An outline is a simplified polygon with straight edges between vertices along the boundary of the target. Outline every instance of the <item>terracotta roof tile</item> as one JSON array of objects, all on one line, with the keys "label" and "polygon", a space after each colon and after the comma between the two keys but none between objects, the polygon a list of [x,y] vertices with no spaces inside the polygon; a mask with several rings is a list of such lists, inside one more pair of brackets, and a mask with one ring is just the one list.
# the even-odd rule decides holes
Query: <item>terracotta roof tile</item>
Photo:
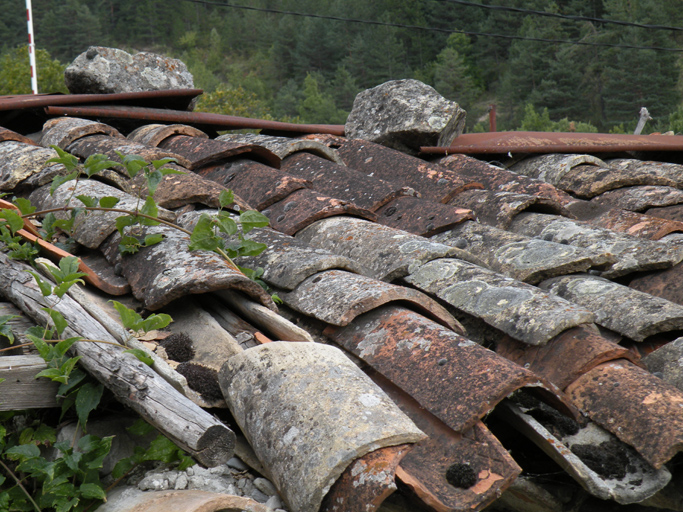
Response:
[{"label": "terracotta roof tile", "polygon": [[419,235],[430,236],[443,232],[465,221],[474,219],[474,213],[470,210],[442,204],[411,196],[401,196],[394,199],[376,211],[377,222],[384,225]]},{"label": "terracotta roof tile", "polygon": [[440,259],[424,264],[404,279],[422,291],[433,294],[455,307],[484,320],[485,322],[517,339],[533,345],[543,345],[566,329],[594,321],[594,313],[557,297],[549,295],[534,286],[528,285],[464,261],[453,259]]}]

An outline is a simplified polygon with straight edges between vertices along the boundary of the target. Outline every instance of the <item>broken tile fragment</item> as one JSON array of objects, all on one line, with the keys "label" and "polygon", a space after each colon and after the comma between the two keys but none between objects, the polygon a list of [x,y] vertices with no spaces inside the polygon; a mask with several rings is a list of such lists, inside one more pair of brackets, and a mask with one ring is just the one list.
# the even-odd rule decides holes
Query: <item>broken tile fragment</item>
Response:
[{"label": "broken tile fragment", "polygon": [[602,364],[586,373],[569,386],[566,391],[575,404],[596,423],[612,433],[624,442],[632,446],[657,470],[683,449],[683,392],[627,361],[622,359]]}]

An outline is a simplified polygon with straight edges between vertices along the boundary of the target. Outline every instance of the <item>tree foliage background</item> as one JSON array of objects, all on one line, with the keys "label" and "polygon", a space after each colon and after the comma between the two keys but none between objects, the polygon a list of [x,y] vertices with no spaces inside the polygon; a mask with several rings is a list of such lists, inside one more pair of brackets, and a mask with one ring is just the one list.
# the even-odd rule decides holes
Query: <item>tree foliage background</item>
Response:
[{"label": "tree foliage background", "polygon": [[[646,106],[655,120],[650,129],[664,130],[681,124],[683,80],[681,73],[682,52],[605,47],[494,37],[490,35],[683,49],[683,31],[624,26],[584,20],[556,18],[469,6],[447,0],[245,0],[239,4],[258,8],[379,22],[405,26],[386,26],[233,8],[218,0],[212,2],[145,0],[34,0],[33,5],[37,47],[50,52],[38,52],[41,92],[51,92],[63,87],[55,70],[62,68],[90,45],[114,46],[131,51],[154,51],[179,58],[187,63],[198,87],[205,89],[204,107],[210,111],[318,123],[343,123],[358,91],[391,79],[418,78],[467,108],[469,129],[484,129],[476,124],[491,103],[498,105],[498,129],[512,129],[531,124],[553,129],[573,122],[603,130],[633,130],[640,107]],[[477,0],[482,4],[524,8],[566,15],[621,20],[645,24],[683,27],[683,13],[679,0]],[[26,92],[17,47],[26,44],[24,3],[18,0],[0,0],[0,94]]]}]

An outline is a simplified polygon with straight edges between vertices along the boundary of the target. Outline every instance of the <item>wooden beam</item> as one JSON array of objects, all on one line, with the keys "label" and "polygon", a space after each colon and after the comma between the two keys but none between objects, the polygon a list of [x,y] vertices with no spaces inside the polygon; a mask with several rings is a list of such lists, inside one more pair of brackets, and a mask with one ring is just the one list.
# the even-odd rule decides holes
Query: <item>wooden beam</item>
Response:
[{"label": "wooden beam", "polygon": [[15,355],[13,356],[0,357],[0,379],[6,379],[0,385],[0,411],[58,407],[56,396],[59,384],[44,378],[35,379],[35,375],[47,367],[45,362],[39,355]]}]

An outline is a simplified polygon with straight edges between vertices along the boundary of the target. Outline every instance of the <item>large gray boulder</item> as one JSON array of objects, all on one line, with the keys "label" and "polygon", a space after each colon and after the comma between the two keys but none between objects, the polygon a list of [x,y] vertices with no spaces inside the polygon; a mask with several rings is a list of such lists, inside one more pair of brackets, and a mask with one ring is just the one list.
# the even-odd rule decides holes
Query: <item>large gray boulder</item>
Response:
[{"label": "large gray boulder", "polygon": [[448,146],[464,129],[466,113],[457,103],[446,99],[431,87],[417,80],[407,79],[387,82],[357,95],[345,126],[345,135],[349,138],[357,138],[367,140],[410,153],[418,152],[420,146]]},{"label": "large gray boulder", "polygon": [[65,70],[65,82],[70,92],[74,94],[136,92],[169,89],[180,89],[193,88],[193,78],[182,61],[147,52],[142,52],[132,55],[120,49],[91,46],[87,51],[79,55]]}]

